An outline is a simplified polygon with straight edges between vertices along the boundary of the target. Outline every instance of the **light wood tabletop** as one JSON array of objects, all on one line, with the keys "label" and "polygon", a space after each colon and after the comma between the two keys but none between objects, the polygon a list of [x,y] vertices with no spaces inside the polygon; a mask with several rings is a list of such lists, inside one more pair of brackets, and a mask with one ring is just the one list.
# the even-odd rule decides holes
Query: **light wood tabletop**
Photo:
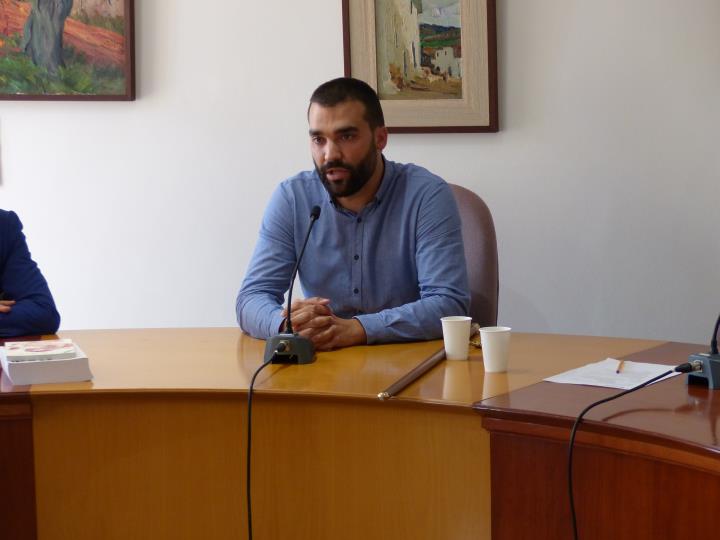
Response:
[{"label": "light wood tabletop", "polygon": [[[35,394],[128,391],[202,391],[209,390],[246,391],[252,374],[262,362],[265,342],[249,337],[236,328],[206,328],[198,329],[89,330],[61,332],[60,337],[73,338],[89,357],[94,378],[92,382],[34,385],[30,391]],[[509,371],[501,374],[484,374],[481,350],[470,347],[469,361],[445,361],[400,394],[398,399],[450,405],[470,406],[474,402],[532,384],[550,375],[589,362],[628,354],[660,345],[663,341],[597,337],[517,333],[512,335]],[[315,363],[308,365],[273,365],[262,371],[255,386],[260,392],[306,394],[375,399],[378,393],[442,347],[442,340],[399,344],[364,346],[317,354]],[[9,391],[9,383],[5,377],[2,381],[4,390]]]},{"label": "light wood tabletop", "polygon": [[[305,539],[413,538],[419,540],[490,539],[490,437],[472,403],[532,385],[548,375],[607,357],[620,357],[656,347],[663,341],[516,333],[512,335],[508,373],[484,374],[481,350],[470,348],[469,361],[443,361],[395,397],[381,402],[376,395],[442,348],[441,341],[358,347],[318,354],[313,365],[268,365],[257,379],[253,413],[254,524],[259,537]],[[18,418],[31,427],[31,469],[22,479],[33,482],[25,492],[36,499],[37,537],[43,539],[218,539],[246,537],[244,475],[247,389],[251,376],[262,363],[264,342],[248,337],[236,328],[65,331],[59,336],[72,338],[88,355],[94,378],[90,382],[13,387],[4,375],[0,381],[0,403],[16,403]],[[20,422],[0,422],[2,428]]]}]

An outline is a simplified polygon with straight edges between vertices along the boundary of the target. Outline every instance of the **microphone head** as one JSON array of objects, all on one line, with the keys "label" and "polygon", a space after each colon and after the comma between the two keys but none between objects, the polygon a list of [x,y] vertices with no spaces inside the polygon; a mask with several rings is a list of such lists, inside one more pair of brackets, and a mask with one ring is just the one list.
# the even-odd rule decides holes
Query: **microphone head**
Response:
[{"label": "microphone head", "polygon": [[319,217],[321,211],[320,207],[316,205],[312,208],[310,216],[312,220],[317,220]]}]

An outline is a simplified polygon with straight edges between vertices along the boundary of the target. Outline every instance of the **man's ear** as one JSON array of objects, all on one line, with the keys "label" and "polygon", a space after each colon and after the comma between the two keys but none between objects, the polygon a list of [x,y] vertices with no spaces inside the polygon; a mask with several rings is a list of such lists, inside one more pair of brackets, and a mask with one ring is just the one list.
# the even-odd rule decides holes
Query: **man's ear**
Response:
[{"label": "man's ear", "polygon": [[374,138],[375,136],[375,143],[378,150],[382,151],[386,147],[388,138],[388,130],[384,125],[375,129]]}]

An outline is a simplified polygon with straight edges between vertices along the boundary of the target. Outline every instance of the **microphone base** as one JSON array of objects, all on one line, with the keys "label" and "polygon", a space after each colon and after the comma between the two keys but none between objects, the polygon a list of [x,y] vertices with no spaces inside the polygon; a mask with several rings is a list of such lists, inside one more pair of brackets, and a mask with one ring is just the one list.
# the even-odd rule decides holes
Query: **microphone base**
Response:
[{"label": "microphone base", "polygon": [[[270,337],[267,341],[264,356],[264,363],[281,364],[308,364],[315,362],[315,351],[312,342],[308,339],[295,334],[288,334],[284,333]],[[284,350],[279,352],[279,348]]]},{"label": "microphone base", "polygon": [[687,377],[687,384],[707,386],[711,390],[720,389],[720,354],[700,353],[689,355],[689,362],[696,361],[702,362],[703,367],[702,371],[689,373]]}]

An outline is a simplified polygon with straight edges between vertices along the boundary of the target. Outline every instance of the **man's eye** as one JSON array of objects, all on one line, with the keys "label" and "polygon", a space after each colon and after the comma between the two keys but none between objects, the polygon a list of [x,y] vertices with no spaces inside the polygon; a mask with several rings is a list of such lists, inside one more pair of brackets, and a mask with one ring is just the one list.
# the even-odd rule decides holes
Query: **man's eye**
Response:
[{"label": "man's eye", "polygon": [[347,133],[349,134],[343,134],[342,136],[342,140],[348,141],[354,139],[355,135],[353,134]]},{"label": "man's eye", "polygon": [[318,145],[322,144],[324,141],[324,139],[320,137],[312,137],[311,139],[313,144]]}]

